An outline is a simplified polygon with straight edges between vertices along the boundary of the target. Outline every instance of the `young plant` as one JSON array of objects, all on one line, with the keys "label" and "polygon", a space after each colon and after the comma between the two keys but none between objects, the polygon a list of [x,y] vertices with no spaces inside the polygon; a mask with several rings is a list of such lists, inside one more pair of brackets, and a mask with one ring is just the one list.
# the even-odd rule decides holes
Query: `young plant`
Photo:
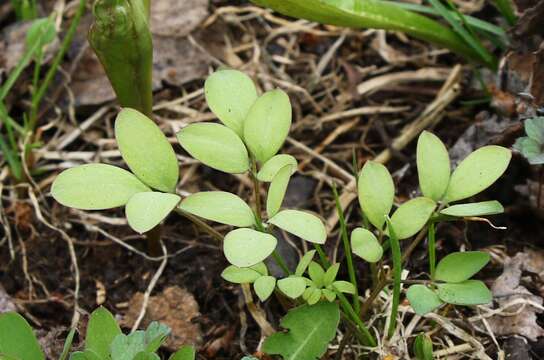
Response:
[{"label": "young plant", "polygon": [[37,18],[38,14],[37,4],[36,0],[11,0],[12,7],[15,11],[17,19],[22,20],[31,20]]}]

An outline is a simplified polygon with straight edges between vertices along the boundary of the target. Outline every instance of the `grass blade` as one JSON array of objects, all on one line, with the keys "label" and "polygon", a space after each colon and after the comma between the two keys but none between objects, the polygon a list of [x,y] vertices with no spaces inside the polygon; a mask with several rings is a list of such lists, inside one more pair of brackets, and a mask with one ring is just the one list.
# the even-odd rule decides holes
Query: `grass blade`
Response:
[{"label": "grass blade", "polygon": [[388,331],[388,338],[392,337],[396,328],[397,320],[397,314],[400,301],[401,278],[402,272],[402,262],[400,244],[398,239],[393,228],[389,217],[386,218],[387,224],[389,231],[390,243],[393,262],[393,296],[391,308],[391,313]]}]

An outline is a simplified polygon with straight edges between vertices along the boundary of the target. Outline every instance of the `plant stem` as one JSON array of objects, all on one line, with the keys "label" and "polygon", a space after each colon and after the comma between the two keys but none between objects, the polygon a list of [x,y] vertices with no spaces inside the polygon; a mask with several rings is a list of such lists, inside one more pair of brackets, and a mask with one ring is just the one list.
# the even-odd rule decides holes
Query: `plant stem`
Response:
[{"label": "plant stem", "polygon": [[429,264],[431,280],[432,279],[434,280],[435,273],[436,259],[436,251],[435,228],[435,223],[431,221],[429,224],[428,229],[428,246]]},{"label": "plant stem", "polygon": [[273,257],[275,261],[278,265],[283,271],[287,276],[290,275],[290,272],[286,263],[281,256],[277,251],[278,250],[274,250],[272,254]]},{"label": "plant stem", "polygon": [[257,172],[257,165],[255,159],[251,156],[251,168],[250,175],[252,180],[254,193],[255,205],[255,214],[258,223],[262,224],[262,205],[260,189],[260,183],[256,176]]},{"label": "plant stem", "polygon": [[393,273],[394,277],[393,288],[393,296],[391,308],[391,313],[388,332],[388,337],[391,338],[396,328],[397,320],[397,314],[400,301],[401,278],[402,272],[402,262],[400,244],[390,221],[388,217],[387,221],[389,230],[390,243],[391,245],[391,250],[393,262]]},{"label": "plant stem", "polygon": [[376,346],[376,342],[369,330],[364,324],[351,305],[347,298],[340,292],[336,290],[336,294],[344,311],[352,321],[356,324],[358,329],[362,334],[365,341],[364,345],[368,345],[373,347]]},{"label": "plant stem", "polygon": [[329,268],[331,265],[331,264],[326,255],[323,249],[320,244],[318,244],[314,243],[314,247],[316,250],[319,256],[320,260],[322,264],[325,269]]},{"label": "plant stem", "polygon": [[176,207],[175,211],[180,215],[184,217],[190,221],[203,231],[205,232],[215,239],[219,242],[222,243],[222,242],[224,238],[222,234],[217,231],[212,227],[208,224],[196,216],[192,214],[185,212],[182,210]]}]

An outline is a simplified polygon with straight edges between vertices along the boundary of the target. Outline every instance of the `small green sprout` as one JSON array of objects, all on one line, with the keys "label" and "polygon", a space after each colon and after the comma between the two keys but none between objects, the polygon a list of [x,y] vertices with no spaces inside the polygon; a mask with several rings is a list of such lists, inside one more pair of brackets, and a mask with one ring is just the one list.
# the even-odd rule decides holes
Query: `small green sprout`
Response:
[{"label": "small green sprout", "polygon": [[415,339],[413,347],[415,356],[417,360],[434,360],[433,351],[433,345],[432,341],[428,335],[421,333]]},{"label": "small green sprout", "polygon": [[544,117],[536,117],[531,119],[526,120],[524,125],[526,134],[527,136],[518,138],[513,147],[517,151],[521,153],[532,165],[539,165],[544,164]]}]

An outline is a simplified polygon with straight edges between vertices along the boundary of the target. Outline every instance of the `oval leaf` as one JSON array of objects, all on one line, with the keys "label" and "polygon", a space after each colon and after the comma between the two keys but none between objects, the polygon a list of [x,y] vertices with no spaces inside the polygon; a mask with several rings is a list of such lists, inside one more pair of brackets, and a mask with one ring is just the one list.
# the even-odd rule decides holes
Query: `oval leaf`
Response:
[{"label": "oval leaf", "polygon": [[264,164],[260,170],[257,175],[257,180],[264,182],[271,182],[278,172],[281,169],[287,165],[292,165],[292,174],[296,172],[298,164],[297,160],[293,156],[284,154],[280,154],[273,157]]},{"label": "oval leaf", "polygon": [[103,164],[86,164],[66,170],[59,174],[53,183],[51,193],[55,200],[65,206],[86,210],[99,210],[112,208],[125,205],[133,195],[151,190],[145,185],[135,176],[129,172],[119,167]]},{"label": "oval leaf", "polygon": [[280,280],[277,283],[278,288],[287,296],[292,299],[295,299],[301,296],[304,292],[306,288],[306,281],[301,277],[295,276],[291,276]]},{"label": "oval leaf", "polygon": [[164,192],[173,192],[177,184],[179,173],[179,169],[177,159],[174,151],[170,143],[157,125],[147,117],[141,113],[133,109],[125,108],[119,113],[115,122],[115,136],[122,156],[125,161],[133,173],[143,182],[151,187]]},{"label": "oval leaf", "polygon": [[347,281],[345,281],[339,280],[341,281],[337,281],[333,282],[332,286],[338,291],[343,292],[341,293],[355,294],[355,288],[353,284]]},{"label": "oval leaf", "polygon": [[322,221],[316,216],[306,212],[295,210],[282,210],[272,218],[268,222],[309,242],[320,244],[324,244],[327,236],[325,227]]},{"label": "oval leaf", "polygon": [[271,276],[262,276],[253,283],[255,292],[261,301],[267,300],[273,292],[276,285],[276,279]]},{"label": "oval leaf", "polygon": [[104,359],[108,358],[110,355],[110,345],[116,337],[122,333],[120,328],[112,314],[104,308],[100,307],[92,312],[87,328],[85,343],[85,352],[95,353],[99,358]]},{"label": "oval leaf", "polygon": [[228,69],[216,71],[208,77],[205,83],[205,94],[207,103],[211,110],[226,126],[230,128],[241,137],[243,136],[243,127],[244,121],[251,107],[257,99],[257,91],[251,78],[242,72],[235,70]]},{"label": "oval leaf", "polygon": [[489,201],[474,203],[453,205],[441,211],[440,213],[445,215],[458,217],[462,217],[483,216],[490,215],[499,214],[504,212],[504,207],[497,201],[493,200]]},{"label": "oval leaf", "polygon": [[383,255],[383,249],[379,242],[373,233],[363,228],[355,228],[351,234],[351,245],[353,253],[360,257],[366,261],[371,263],[375,263],[381,259]]},{"label": "oval leaf", "polygon": [[423,195],[436,201],[440,200],[448,187],[450,175],[450,161],[448,152],[445,146],[437,136],[429,132],[425,131],[419,136],[417,147],[417,167],[420,187]]},{"label": "oval leaf", "polygon": [[127,204],[125,210],[128,223],[132,229],[140,233],[144,233],[152,229],[165,219],[173,209],[177,206],[181,199],[178,195],[166,193],[154,192],[142,192],[134,195]]},{"label": "oval leaf", "polygon": [[508,166],[511,158],[511,151],[503,147],[493,145],[483,147],[473,152],[462,161],[452,174],[449,185],[443,201],[450,202],[461,200],[476,195],[490,186],[504,173]]},{"label": "oval leaf", "polygon": [[252,283],[262,276],[260,273],[253,269],[249,268],[242,268],[232,265],[225,268],[221,274],[221,277],[227,281],[234,283],[241,284],[248,283]]},{"label": "oval leaf", "polygon": [[438,284],[438,295],[442,301],[450,304],[459,305],[481,305],[490,303],[492,300],[492,294],[482,281],[474,280],[468,280],[460,283],[454,283]]},{"label": "oval leaf", "polygon": [[225,237],[223,247],[224,245],[224,252],[227,259],[230,263],[239,267],[250,267],[264,260],[273,252],[276,247],[277,241],[275,237],[269,234],[263,233],[251,229],[243,228],[230,231]]},{"label": "oval leaf", "polygon": [[284,91],[277,89],[266,93],[257,99],[251,108],[244,123],[244,140],[250,151],[258,161],[264,164],[266,162],[276,154],[283,144],[288,134],[292,119],[292,113],[291,104],[288,96]]},{"label": "oval leaf", "polygon": [[330,266],[325,273],[324,277],[323,278],[323,286],[327,287],[328,286],[332,284],[335,280],[338,273],[340,267],[340,263],[337,263]]},{"label": "oval leaf", "polygon": [[407,297],[412,307],[416,313],[421,316],[431,312],[442,304],[442,302],[436,293],[424,285],[417,284],[410,286],[407,292]]},{"label": "oval leaf", "polygon": [[358,183],[358,194],[359,202],[364,214],[373,225],[378,229],[382,229],[385,221],[385,217],[391,210],[394,198],[394,184],[390,174],[386,167],[376,162],[371,161],[367,161],[360,172]]},{"label": "oval leaf", "polygon": [[300,276],[302,276],[311,262],[312,262],[314,255],[315,257],[316,250],[310,250],[301,258],[297,266],[295,271],[295,275]]},{"label": "oval leaf", "polygon": [[267,198],[266,208],[268,217],[273,217],[279,210],[283,201],[289,182],[292,172],[292,165],[288,165],[279,170],[270,185]]},{"label": "oval leaf", "polygon": [[182,201],[179,206],[180,209],[208,220],[239,227],[249,227],[255,224],[255,219],[254,214],[249,206],[241,198],[234,194],[228,192],[218,191],[209,191],[196,193],[189,196]]},{"label": "oval leaf", "polygon": [[490,256],[488,253],[479,251],[468,251],[466,252],[458,252],[452,253],[443,258],[438,264],[436,269],[435,278],[437,280],[448,282],[457,283],[462,282],[469,279],[484,267],[490,260]]},{"label": "oval leaf", "polygon": [[26,320],[22,316],[15,312],[7,312],[0,315],[0,358],[8,360],[10,359],[33,360],[43,360],[45,357],[36,338],[32,329]]},{"label": "oval leaf", "polygon": [[313,261],[309,264],[308,273],[309,275],[311,280],[312,280],[316,287],[320,288],[323,286],[324,280],[325,271],[323,269],[319,264],[314,261]]},{"label": "oval leaf", "polygon": [[431,199],[424,197],[419,197],[410,200],[401,205],[394,213],[391,218],[391,223],[399,240],[408,238],[414,235],[423,228],[431,216],[437,204]]},{"label": "oval leaf", "polygon": [[234,131],[223,125],[212,123],[199,123],[190,125],[179,131],[177,135],[178,140],[183,148],[192,156],[206,165],[218,170],[229,173],[241,173],[246,172],[249,168],[249,160],[247,150],[241,139]]}]

